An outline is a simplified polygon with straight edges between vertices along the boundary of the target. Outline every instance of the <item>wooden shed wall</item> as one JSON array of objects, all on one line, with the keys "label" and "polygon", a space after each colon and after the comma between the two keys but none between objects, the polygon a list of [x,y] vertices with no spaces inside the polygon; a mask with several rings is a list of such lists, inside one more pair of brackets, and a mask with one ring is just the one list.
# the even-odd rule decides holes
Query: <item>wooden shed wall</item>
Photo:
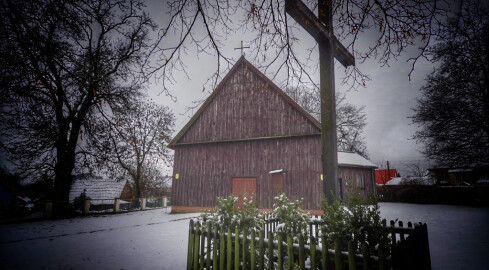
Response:
[{"label": "wooden shed wall", "polygon": [[244,62],[241,62],[241,66],[221,85],[219,91],[198,118],[187,131],[178,143],[184,143],[217,141],[233,139],[241,139],[306,134],[317,134],[321,131],[291,104],[262,77]]},{"label": "wooden shed wall", "polygon": [[[216,203],[216,196],[225,197],[232,194],[232,177],[257,177],[257,203],[259,208],[271,208],[273,203],[271,192],[271,177],[270,170],[285,169],[283,190],[292,199],[304,199],[303,209],[319,209],[322,186],[320,179],[320,149],[318,136],[304,136],[294,138],[218,143],[202,144],[179,146],[175,148],[174,165],[172,189],[172,202],[174,206],[214,207]],[[174,178],[178,172],[179,179]]]},{"label": "wooden shed wall", "polygon": [[121,193],[120,198],[123,199],[130,199],[134,197],[131,186],[130,185],[127,181]]},{"label": "wooden shed wall", "polygon": [[[342,197],[347,198],[350,193],[356,193],[364,198],[366,198],[369,194],[374,192],[375,184],[374,172],[375,168],[348,167],[344,166],[339,166],[338,171],[338,177],[342,179],[342,189],[344,196]],[[362,175],[365,177],[365,187],[359,187],[357,179]]]}]

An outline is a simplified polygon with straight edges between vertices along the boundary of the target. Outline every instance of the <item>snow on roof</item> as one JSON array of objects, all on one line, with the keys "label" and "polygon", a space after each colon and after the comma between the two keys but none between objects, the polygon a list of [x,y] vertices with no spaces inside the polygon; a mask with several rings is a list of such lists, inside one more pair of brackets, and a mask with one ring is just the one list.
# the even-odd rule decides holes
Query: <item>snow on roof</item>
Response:
[{"label": "snow on roof", "polygon": [[123,190],[127,180],[121,180],[119,181],[100,176],[93,175],[87,174],[81,174],[76,176],[74,181],[72,184],[69,196],[69,199],[72,200],[80,195],[86,189],[86,196],[94,200],[97,199],[110,199],[119,198]]},{"label": "snow on roof", "polygon": [[341,166],[345,166],[366,167],[374,168],[378,167],[373,163],[372,162],[356,153],[352,152],[338,152],[338,165]]},{"label": "snow on roof", "polygon": [[400,177],[397,177],[393,178],[384,185],[400,185],[400,184],[402,180],[402,178]]}]

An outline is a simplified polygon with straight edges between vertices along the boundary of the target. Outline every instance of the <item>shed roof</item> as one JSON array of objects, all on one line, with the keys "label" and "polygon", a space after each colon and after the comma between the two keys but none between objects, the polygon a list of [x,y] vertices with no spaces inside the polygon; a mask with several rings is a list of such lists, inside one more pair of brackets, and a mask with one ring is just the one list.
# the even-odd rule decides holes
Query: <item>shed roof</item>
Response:
[{"label": "shed roof", "polygon": [[89,174],[81,174],[76,176],[74,181],[72,184],[69,196],[69,199],[72,200],[77,197],[85,190],[88,197],[94,200],[99,199],[110,199],[119,198],[126,184],[127,180],[121,180],[119,181],[100,176],[93,175]]},{"label": "shed roof", "polygon": [[372,168],[376,168],[377,166],[369,160],[354,152],[338,152],[338,166],[348,166],[359,167]]}]

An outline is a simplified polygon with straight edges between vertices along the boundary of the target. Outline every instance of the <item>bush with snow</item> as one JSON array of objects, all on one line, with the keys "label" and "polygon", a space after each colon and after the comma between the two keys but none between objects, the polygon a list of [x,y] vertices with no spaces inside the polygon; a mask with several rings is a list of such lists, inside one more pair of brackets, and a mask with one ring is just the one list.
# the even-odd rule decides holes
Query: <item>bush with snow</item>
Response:
[{"label": "bush with snow", "polygon": [[325,198],[323,201],[323,208],[324,212],[323,219],[326,222],[321,231],[330,239],[340,239],[341,242],[352,241],[357,252],[361,252],[361,247],[363,243],[367,244],[370,250],[371,256],[376,254],[376,248],[381,247],[385,249],[390,243],[390,237],[385,224],[380,215],[379,206],[376,199],[364,200],[356,196],[352,196],[346,202],[342,203],[337,200],[330,204]]},{"label": "bush with snow", "polygon": [[248,229],[246,230],[258,229],[262,227],[264,223],[263,216],[258,211],[252,198],[243,197],[243,204],[239,207],[235,207],[239,197],[232,196],[232,195],[226,198],[217,197],[217,208],[213,211],[206,212],[201,216],[208,222],[210,222],[215,225],[218,224],[227,228],[238,228],[241,230]]},{"label": "bush with snow", "polygon": [[307,236],[307,230],[309,221],[311,217],[309,213],[303,213],[301,207],[302,202],[299,200],[291,201],[284,193],[274,198],[273,210],[272,215],[273,217],[278,219],[280,223],[277,229],[280,232],[296,237],[300,235]]}]

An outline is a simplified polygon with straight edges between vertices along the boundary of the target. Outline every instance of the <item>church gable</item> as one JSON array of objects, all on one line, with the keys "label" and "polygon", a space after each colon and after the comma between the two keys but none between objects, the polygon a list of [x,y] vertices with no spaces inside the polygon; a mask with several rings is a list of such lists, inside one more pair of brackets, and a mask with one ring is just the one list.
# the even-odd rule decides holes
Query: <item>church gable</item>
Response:
[{"label": "church gable", "polygon": [[320,133],[319,123],[284,93],[258,70],[242,57],[235,65],[214,92],[206,101],[196,114],[175,138],[170,145],[204,142],[242,140],[275,137],[307,135]]}]

